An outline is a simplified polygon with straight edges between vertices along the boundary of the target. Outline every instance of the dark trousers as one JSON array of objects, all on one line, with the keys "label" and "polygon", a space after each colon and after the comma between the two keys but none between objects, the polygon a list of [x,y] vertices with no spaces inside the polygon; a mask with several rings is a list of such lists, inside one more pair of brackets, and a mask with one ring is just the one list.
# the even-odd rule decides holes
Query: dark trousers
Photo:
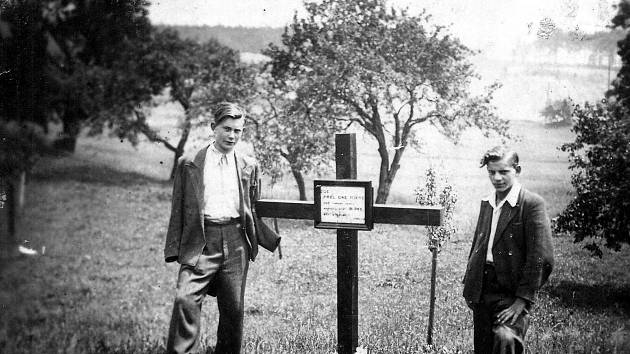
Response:
[{"label": "dark trousers", "polygon": [[514,295],[504,289],[498,284],[494,267],[487,264],[484,268],[484,276],[481,302],[473,306],[474,334],[474,349],[476,354],[523,353],[524,349],[524,337],[529,325],[529,313],[526,308],[513,325],[506,323],[498,325],[494,323],[498,313],[512,305],[515,300]]},{"label": "dark trousers", "polygon": [[199,349],[199,338],[201,322],[201,307],[203,298],[207,294],[216,295],[219,313],[219,321],[215,353],[220,354],[240,353],[243,330],[244,296],[249,260],[247,243],[240,229],[240,224],[234,223],[226,225],[213,225],[206,223],[205,228],[206,245],[195,268],[184,264],[180,268],[177,284],[177,288],[167,343],[167,353],[196,353]]}]

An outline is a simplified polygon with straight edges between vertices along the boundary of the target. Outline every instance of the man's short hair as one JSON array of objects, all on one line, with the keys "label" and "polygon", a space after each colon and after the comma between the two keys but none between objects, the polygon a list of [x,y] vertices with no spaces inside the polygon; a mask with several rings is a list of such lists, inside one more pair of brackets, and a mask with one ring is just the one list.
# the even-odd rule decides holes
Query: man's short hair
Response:
[{"label": "man's short hair", "polygon": [[215,108],[214,113],[214,124],[217,125],[227,118],[231,118],[235,119],[244,118],[245,116],[245,111],[238,105],[234,103],[228,102],[219,102]]},{"label": "man's short hair", "polygon": [[490,162],[498,161],[504,159],[502,158],[507,158],[508,161],[511,161],[511,165],[516,168],[519,164],[519,157],[517,153],[513,150],[505,146],[495,146],[486,152],[483,156],[480,162],[480,167],[484,167]]}]

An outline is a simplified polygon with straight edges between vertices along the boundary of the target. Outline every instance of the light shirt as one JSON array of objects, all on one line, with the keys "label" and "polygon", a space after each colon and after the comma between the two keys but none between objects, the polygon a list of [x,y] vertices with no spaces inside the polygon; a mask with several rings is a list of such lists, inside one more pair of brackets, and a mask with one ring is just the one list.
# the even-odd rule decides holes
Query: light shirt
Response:
[{"label": "light shirt", "polygon": [[513,184],[513,185],[510,191],[507,196],[496,205],[496,190],[486,197],[481,200],[488,201],[490,205],[493,209],[490,232],[489,236],[488,243],[486,258],[486,262],[493,262],[492,248],[498,223],[501,214],[501,210],[506,201],[512,207],[516,206],[521,188],[521,185],[517,182]]},{"label": "light shirt", "polygon": [[234,151],[224,154],[217,150],[213,143],[208,147],[205,160],[204,171],[204,207],[203,209],[205,217],[217,221],[221,221],[231,218],[239,217],[239,212],[240,198]]}]

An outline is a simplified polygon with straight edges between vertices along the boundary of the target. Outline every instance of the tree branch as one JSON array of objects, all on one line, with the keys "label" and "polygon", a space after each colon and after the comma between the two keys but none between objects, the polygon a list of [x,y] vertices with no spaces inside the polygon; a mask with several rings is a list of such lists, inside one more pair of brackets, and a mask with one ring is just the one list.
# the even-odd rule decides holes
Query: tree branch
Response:
[{"label": "tree branch", "polygon": [[174,146],[164,138],[159,136],[152,128],[150,128],[146,122],[146,118],[145,114],[141,111],[136,109],[134,112],[136,116],[137,120],[135,123],[135,125],[139,131],[145,135],[150,141],[162,143],[165,147],[174,152],[178,149]]},{"label": "tree branch", "polygon": [[343,95],[337,93],[333,93],[334,96],[339,99],[351,105],[359,116],[366,121],[369,121],[371,118],[369,114],[356,102]]}]

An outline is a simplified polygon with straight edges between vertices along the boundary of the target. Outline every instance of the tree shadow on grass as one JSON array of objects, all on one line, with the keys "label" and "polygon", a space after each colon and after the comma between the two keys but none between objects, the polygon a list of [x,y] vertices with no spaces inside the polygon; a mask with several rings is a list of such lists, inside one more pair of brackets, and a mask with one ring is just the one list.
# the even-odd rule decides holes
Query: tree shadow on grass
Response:
[{"label": "tree shadow on grass", "polygon": [[566,305],[570,307],[581,307],[596,310],[615,308],[621,309],[626,315],[630,315],[630,285],[626,284],[622,285],[610,283],[604,284],[586,284],[563,280],[552,286],[547,287],[547,291],[550,296],[557,297]]},{"label": "tree shadow on grass", "polygon": [[35,181],[47,182],[74,181],[92,184],[101,184],[109,186],[129,186],[136,185],[157,184],[166,186],[172,183],[166,178],[162,179],[131,171],[122,171],[106,165],[88,164],[77,165],[55,166],[48,166],[41,168],[36,168],[30,176],[31,179]]}]

